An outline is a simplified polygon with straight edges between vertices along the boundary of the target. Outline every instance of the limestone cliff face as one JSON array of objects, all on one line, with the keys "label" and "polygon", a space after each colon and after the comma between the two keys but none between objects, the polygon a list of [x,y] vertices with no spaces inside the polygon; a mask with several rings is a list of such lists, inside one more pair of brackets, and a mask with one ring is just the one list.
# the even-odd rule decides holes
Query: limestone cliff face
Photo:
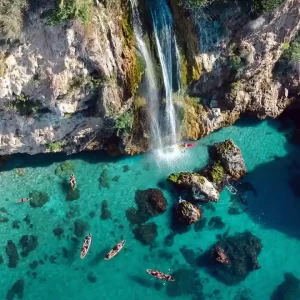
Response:
[{"label": "limestone cliff face", "polygon": [[91,148],[95,149],[103,147],[105,139],[115,135],[114,128],[114,119],[121,114],[131,105],[130,98],[137,87],[140,74],[137,73],[137,64],[128,11],[121,1],[115,0],[102,4],[98,2],[91,10],[90,22],[86,24],[78,20],[66,22],[53,26],[47,24],[47,19],[42,17],[44,12],[51,8],[51,5],[35,12],[28,12],[28,20],[24,27],[23,37],[19,43],[3,49],[1,53],[0,94],[0,155],[24,152],[32,154],[48,151],[64,151],[71,152]]}]

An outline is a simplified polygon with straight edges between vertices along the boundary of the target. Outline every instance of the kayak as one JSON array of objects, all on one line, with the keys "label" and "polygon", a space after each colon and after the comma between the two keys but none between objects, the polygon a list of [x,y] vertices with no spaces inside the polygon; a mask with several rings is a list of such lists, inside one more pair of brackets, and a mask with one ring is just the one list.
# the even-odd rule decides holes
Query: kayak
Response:
[{"label": "kayak", "polygon": [[18,199],[17,202],[17,203],[21,203],[26,202],[31,200],[33,198],[20,198],[22,199]]},{"label": "kayak", "polygon": [[163,273],[159,271],[150,269],[147,269],[146,272],[151,275],[158,279],[170,282],[176,281],[175,280],[171,275]]},{"label": "kayak", "polygon": [[121,251],[124,246],[126,241],[124,240],[123,240],[117,244],[113,249],[111,249],[105,257],[105,260],[109,260],[115,256]]},{"label": "kayak", "polygon": [[90,232],[85,238],[81,251],[80,258],[83,259],[87,254],[89,250],[91,244],[92,238],[92,236]]},{"label": "kayak", "polygon": [[196,146],[196,143],[188,143],[184,144],[180,144],[172,145],[166,148],[169,149],[185,149],[190,148]]}]

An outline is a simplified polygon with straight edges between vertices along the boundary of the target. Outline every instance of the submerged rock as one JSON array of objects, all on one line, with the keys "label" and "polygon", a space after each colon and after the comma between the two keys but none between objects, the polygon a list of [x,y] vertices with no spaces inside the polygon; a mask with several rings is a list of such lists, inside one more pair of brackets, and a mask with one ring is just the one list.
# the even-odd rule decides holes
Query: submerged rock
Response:
[{"label": "submerged rock", "polygon": [[[257,258],[261,251],[262,247],[261,241],[256,237],[247,231],[245,232],[224,238],[219,242],[213,245],[211,249],[201,256],[198,261],[200,266],[206,266],[211,274],[221,281],[228,285],[235,285],[242,281],[253,271],[260,268]],[[215,249],[221,249],[226,255],[228,262],[220,258],[220,253]],[[224,263],[220,263],[220,261],[224,261]]]},{"label": "submerged rock", "polygon": [[200,219],[202,214],[200,208],[199,208],[191,203],[184,200],[177,205],[176,210],[177,216],[179,221],[183,223],[183,224],[190,225],[196,222]]},{"label": "submerged rock", "polygon": [[108,208],[108,202],[107,200],[103,200],[101,206],[101,213],[100,218],[103,220],[111,219],[112,218],[111,213]]},{"label": "submerged rock", "polygon": [[12,240],[10,240],[7,242],[6,249],[6,253],[9,259],[8,266],[10,268],[16,268],[18,263],[19,257],[16,245],[14,243]]},{"label": "submerged rock", "polygon": [[38,237],[33,235],[23,235],[20,240],[19,242],[21,246],[22,250],[21,255],[22,257],[26,257],[29,253],[35,250],[38,246]]},{"label": "submerged rock", "polygon": [[32,191],[29,195],[29,199],[30,198],[32,199],[28,202],[30,202],[30,206],[34,208],[41,207],[46,204],[49,200],[49,195],[47,193],[43,192],[36,191]]},{"label": "submerged rock", "polygon": [[64,229],[60,227],[58,227],[54,229],[53,230],[54,235],[60,239],[63,233],[64,233]]},{"label": "submerged rock", "polygon": [[20,299],[22,299],[24,295],[24,280],[22,279],[20,279],[16,281],[11,288],[12,289],[9,289],[6,296],[6,300],[11,300],[15,299],[15,295],[16,296]]},{"label": "submerged rock", "polygon": [[138,210],[132,207],[130,207],[125,211],[126,217],[130,223],[131,224],[135,225],[139,225],[145,223],[149,218],[146,216],[142,214],[140,214]]},{"label": "submerged rock", "polygon": [[284,276],[284,281],[279,285],[278,286],[273,293],[270,300],[299,300],[300,298],[300,280],[290,273],[285,273]]},{"label": "submerged rock", "polygon": [[233,141],[230,139],[223,142],[217,143],[210,147],[210,154],[214,161],[219,161],[222,166],[226,172],[232,179],[237,180],[246,174],[246,168],[244,160],[241,151],[237,145],[235,145]]},{"label": "submerged rock", "polygon": [[60,177],[68,176],[75,172],[75,164],[73,162],[69,161],[66,161],[62,163],[55,169],[55,175],[59,176]]},{"label": "submerged rock", "polygon": [[66,198],[67,201],[71,201],[78,200],[80,197],[80,190],[77,188],[74,189],[70,186],[69,185],[67,193]]},{"label": "submerged rock", "polygon": [[76,219],[78,220],[75,220],[74,225],[74,234],[78,237],[82,237],[86,234],[89,229],[89,224],[85,221],[80,219]]},{"label": "submerged rock", "polygon": [[203,202],[210,201],[217,202],[220,196],[218,191],[214,185],[205,177],[198,174],[199,173],[184,172],[179,173],[173,173],[168,176],[168,180],[173,183],[179,187],[187,189],[191,191],[193,196],[194,200],[205,201]]},{"label": "submerged rock", "polygon": [[103,169],[103,171],[102,171],[98,180],[99,182],[99,186],[100,190],[101,188],[105,188],[109,189],[110,187],[110,181],[108,171],[107,169]]},{"label": "submerged rock", "polygon": [[158,233],[156,224],[152,222],[142,225],[140,225],[133,229],[133,231],[135,238],[145,245],[150,245],[155,239]]},{"label": "submerged rock", "polygon": [[141,190],[137,190],[135,194],[135,200],[137,204],[139,213],[145,214],[145,215],[149,217],[156,216],[162,213],[166,210],[166,206],[167,202],[166,199],[160,189],[149,188],[151,189]]},{"label": "submerged rock", "polygon": [[191,298],[194,299],[204,299],[203,290],[203,284],[202,284],[198,274],[195,269],[185,268],[180,268],[171,274],[172,276],[175,280],[176,281],[171,283],[173,284],[168,284],[166,288],[167,294],[170,297],[180,297],[186,295],[191,295],[196,298]]},{"label": "submerged rock", "polygon": [[215,216],[211,218],[208,223],[208,226],[213,229],[222,229],[226,226],[224,222],[223,222],[221,217],[217,216]]}]

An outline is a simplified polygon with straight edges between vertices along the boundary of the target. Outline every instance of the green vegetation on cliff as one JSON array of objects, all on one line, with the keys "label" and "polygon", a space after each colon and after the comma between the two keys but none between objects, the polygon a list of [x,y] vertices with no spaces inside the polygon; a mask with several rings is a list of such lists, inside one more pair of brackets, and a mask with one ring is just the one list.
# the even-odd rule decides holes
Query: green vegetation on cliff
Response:
[{"label": "green vegetation on cliff", "polygon": [[30,116],[34,114],[38,113],[41,108],[41,104],[31,99],[27,96],[23,94],[22,94],[15,96],[15,100],[14,100],[7,105],[6,108],[7,111],[13,111],[25,116]]},{"label": "green vegetation on cliff", "polygon": [[28,6],[28,0],[1,0],[0,3],[0,40],[18,39],[21,34],[23,28],[24,18],[24,13]]},{"label": "green vegetation on cliff", "polygon": [[290,72],[299,70],[300,58],[300,34],[298,34],[292,43],[288,44],[287,43],[283,44],[283,49],[285,49],[275,66],[274,71],[276,77],[285,76],[287,76]]},{"label": "green vegetation on cliff", "polygon": [[50,25],[56,25],[61,23],[62,22],[70,20],[79,18],[80,19],[85,23],[87,23],[89,19],[89,14],[91,9],[93,5],[93,0],[57,0],[56,7],[56,8],[52,10],[47,18],[47,24]]},{"label": "green vegetation on cliff", "polygon": [[124,113],[116,119],[115,126],[116,131],[117,129],[117,134],[118,136],[123,135],[128,135],[131,131],[132,126],[133,122],[133,116],[134,118],[132,111],[127,111]]}]

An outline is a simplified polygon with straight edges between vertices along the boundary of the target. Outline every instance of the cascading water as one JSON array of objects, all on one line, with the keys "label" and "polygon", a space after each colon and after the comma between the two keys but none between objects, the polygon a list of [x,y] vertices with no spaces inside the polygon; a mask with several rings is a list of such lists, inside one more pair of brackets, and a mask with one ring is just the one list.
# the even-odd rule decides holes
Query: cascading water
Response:
[{"label": "cascading water", "polygon": [[138,9],[137,0],[130,0],[131,2],[133,21],[133,25],[135,37],[138,49],[143,57],[145,61],[146,67],[145,71],[146,87],[145,91],[147,100],[149,101],[151,120],[152,138],[155,148],[162,148],[161,131],[159,125],[159,98],[156,78],[155,74],[154,67],[151,56],[148,50],[145,42],[143,38],[142,27]]},{"label": "cascading water", "polygon": [[[176,143],[177,138],[176,127],[176,115],[174,106],[172,92],[173,94],[173,76],[177,77],[176,85],[178,85],[178,78],[181,69],[180,64],[180,59],[178,59],[179,53],[173,29],[173,20],[172,15],[168,6],[166,0],[148,0],[152,18],[157,50],[162,70],[164,83],[166,103],[166,114],[165,131],[169,137],[172,144]],[[175,63],[175,71],[174,67],[173,63]]]}]

